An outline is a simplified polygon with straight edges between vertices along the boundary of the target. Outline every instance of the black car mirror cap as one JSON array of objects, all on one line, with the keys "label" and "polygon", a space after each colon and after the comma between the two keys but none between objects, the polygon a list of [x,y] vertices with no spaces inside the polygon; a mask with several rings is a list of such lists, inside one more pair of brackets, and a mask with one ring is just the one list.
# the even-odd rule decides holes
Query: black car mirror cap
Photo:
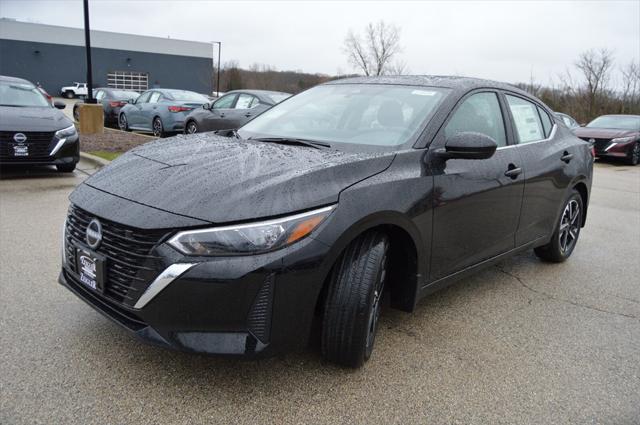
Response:
[{"label": "black car mirror cap", "polygon": [[443,159],[487,159],[493,156],[497,148],[497,143],[493,138],[484,134],[475,132],[459,132],[447,139],[445,143],[445,147],[440,149],[436,150],[436,154]]},{"label": "black car mirror cap", "polygon": [[58,109],[64,109],[66,108],[66,104],[64,102],[60,101],[54,101],[54,107]]}]

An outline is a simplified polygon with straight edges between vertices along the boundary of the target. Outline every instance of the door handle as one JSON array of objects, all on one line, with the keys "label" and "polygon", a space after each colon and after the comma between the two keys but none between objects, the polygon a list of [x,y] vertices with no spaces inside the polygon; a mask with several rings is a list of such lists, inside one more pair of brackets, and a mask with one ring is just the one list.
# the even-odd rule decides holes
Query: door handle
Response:
[{"label": "door handle", "polygon": [[247,113],[243,115],[246,117],[250,117],[253,115],[251,113]]},{"label": "door handle", "polygon": [[219,115],[220,118],[224,118],[225,116],[226,115],[222,113],[220,114]]},{"label": "door handle", "polygon": [[573,154],[571,154],[566,151],[564,151],[563,155],[561,158],[562,161],[568,164],[571,160],[573,158]]},{"label": "door handle", "polygon": [[505,171],[504,175],[511,178],[511,179],[515,179],[522,173],[522,169],[519,167],[517,167],[513,164],[509,164],[508,169],[509,170]]}]

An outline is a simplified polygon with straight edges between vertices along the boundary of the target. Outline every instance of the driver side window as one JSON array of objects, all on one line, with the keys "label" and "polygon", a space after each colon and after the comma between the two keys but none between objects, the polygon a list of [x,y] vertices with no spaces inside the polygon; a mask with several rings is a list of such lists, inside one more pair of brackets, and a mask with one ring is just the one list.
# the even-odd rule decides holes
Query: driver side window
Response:
[{"label": "driver side window", "polygon": [[231,94],[222,97],[213,104],[212,109],[230,109],[233,105],[237,96],[237,94]]},{"label": "driver side window", "polygon": [[494,139],[498,147],[506,146],[506,136],[504,123],[498,98],[496,93],[492,92],[483,92],[472,95],[463,101],[463,102],[457,109],[445,128],[445,136],[448,138],[459,132],[475,132],[484,134]]}]

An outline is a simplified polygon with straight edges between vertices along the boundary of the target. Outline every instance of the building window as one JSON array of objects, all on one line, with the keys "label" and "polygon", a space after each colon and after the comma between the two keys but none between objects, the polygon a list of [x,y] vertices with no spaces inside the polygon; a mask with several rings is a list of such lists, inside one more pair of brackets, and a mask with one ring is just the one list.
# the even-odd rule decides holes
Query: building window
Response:
[{"label": "building window", "polygon": [[143,72],[121,71],[112,71],[107,74],[107,83],[108,87],[112,88],[130,90],[141,92],[148,89],[148,74]]}]

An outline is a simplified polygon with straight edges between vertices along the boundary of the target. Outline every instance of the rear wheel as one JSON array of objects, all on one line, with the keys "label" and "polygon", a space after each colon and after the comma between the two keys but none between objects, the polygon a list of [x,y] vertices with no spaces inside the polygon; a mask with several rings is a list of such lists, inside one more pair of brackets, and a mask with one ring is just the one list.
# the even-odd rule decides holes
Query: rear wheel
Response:
[{"label": "rear wheel", "polygon": [[128,122],[125,114],[123,113],[121,113],[118,118],[118,125],[120,130],[125,131],[129,131]]},{"label": "rear wheel", "polygon": [[198,128],[196,122],[194,121],[189,121],[186,127],[186,133],[189,134],[193,134],[198,132]]},{"label": "rear wheel", "polygon": [[633,147],[629,151],[627,159],[627,163],[630,165],[638,165],[640,162],[640,142],[636,142]]},{"label": "rear wheel", "polygon": [[65,93],[65,97],[69,99],[75,98],[74,97],[74,92],[72,91],[66,91]]},{"label": "rear wheel", "polygon": [[549,243],[543,246],[534,249],[535,254],[543,260],[553,262],[563,262],[570,256],[576,246],[582,224],[583,210],[583,206],[582,199],[579,193],[574,189],[565,203],[560,219]]},{"label": "rear wheel", "polygon": [[75,162],[71,164],[68,164],[56,165],[57,170],[60,172],[72,172],[75,170],[76,166]]},{"label": "rear wheel", "polygon": [[152,127],[153,135],[157,137],[164,137],[165,134],[164,131],[163,125],[161,120],[159,117],[155,117],[152,123]]},{"label": "rear wheel", "polygon": [[322,326],[321,351],[326,359],[342,365],[356,368],[361,366],[371,356],[377,331],[381,308],[381,304],[387,272],[389,240],[387,236],[380,232],[372,231],[361,236],[349,245],[334,267],[329,285]]}]

